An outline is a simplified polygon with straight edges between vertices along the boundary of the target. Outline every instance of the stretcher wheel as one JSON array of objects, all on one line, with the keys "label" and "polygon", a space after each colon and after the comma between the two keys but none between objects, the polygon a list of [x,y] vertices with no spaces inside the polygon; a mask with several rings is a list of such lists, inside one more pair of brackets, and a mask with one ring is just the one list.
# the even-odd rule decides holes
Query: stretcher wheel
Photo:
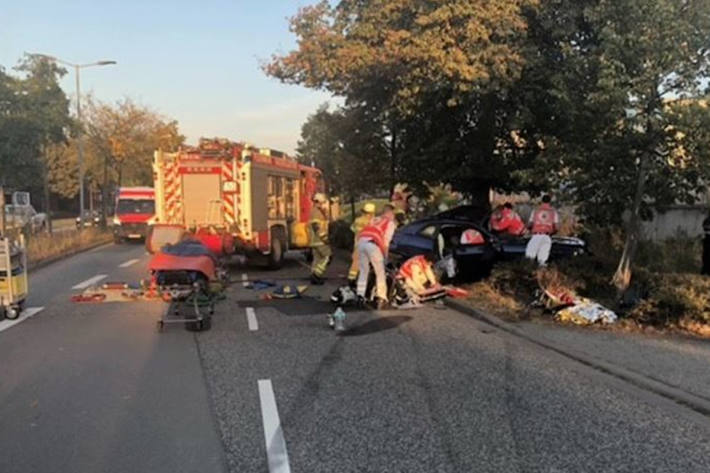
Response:
[{"label": "stretcher wheel", "polygon": [[19,307],[9,307],[5,309],[5,317],[9,320],[16,320],[19,316],[20,315],[20,311]]},{"label": "stretcher wheel", "polygon": [[200,321],[195,321],[193,322],[186,322],[185,325],[185,329],[189,331],[196,332],[200,331],[202,322]]},{"label": "stretcher wheel", "polygon": [[164,322],[161,320],[157,322],[156,327],[158,332],[163,332],[164,330]]}]

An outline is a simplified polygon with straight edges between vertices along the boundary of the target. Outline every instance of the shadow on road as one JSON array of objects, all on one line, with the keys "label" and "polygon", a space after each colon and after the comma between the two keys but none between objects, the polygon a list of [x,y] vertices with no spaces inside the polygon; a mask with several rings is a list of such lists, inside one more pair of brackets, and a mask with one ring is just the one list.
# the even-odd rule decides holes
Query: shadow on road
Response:
[{"label": "shadow on road", "polygon": [[247,306],[257,309],[262,308],[271,308],[279,312],[283,315],[290,316],[303,316],[327,314],[333,312],[333,305],[328,301],[323,301],[304,297],[299,299],[280,299],[247,301],[243,300],[239,302],[240,307]]},{"label": "shadow on road", "polygon": [[367,335],[395,328],[411,320],[412,316],[393,316],[389,317],[383,317],[374,319],[360,325],[348,328],[341,336],[360,336]]}]

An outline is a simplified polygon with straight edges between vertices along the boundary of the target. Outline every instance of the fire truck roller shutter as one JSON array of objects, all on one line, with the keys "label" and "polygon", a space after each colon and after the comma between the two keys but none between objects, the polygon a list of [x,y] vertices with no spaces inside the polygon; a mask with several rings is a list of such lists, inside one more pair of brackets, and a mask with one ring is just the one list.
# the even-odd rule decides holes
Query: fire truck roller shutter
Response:
[{"label": "fire truck roller shutter", "polygon": [[187,226],[200,225],[223,225],[223,216],[221,196],[220,174],[207,174],[189,173],[183,175],[183,187],[184,221]]}]

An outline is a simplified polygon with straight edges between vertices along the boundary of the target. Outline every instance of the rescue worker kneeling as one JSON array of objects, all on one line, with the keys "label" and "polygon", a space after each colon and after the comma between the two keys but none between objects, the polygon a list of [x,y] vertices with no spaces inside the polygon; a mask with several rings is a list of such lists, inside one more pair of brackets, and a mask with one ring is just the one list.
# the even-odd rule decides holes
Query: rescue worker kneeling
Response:
[{"label": "rescue worker kneeling", "polygon": [[332,251],[329,245],[328,228],[328,202],[326,196],[321,193],[316,193],[313,198],[314,205],[311,211],[309,222],[310,243],[313,259],[311,269],[311,283],[315,285],[320,285],[324,284],[324,276],[332,258]]},{"label": "rescue worker kneeling", "polygon": [[357,282],[357,292],[359,303],[364,302],[371,264],[375,273],[376,279],[376,309],[383,309],[387,304],[387,284],[385,270],[385,260],[388,254],[390,243],[396,229],[394,207],[388,204],[384,208],[382,215],[375,218],[361,231],[357,246],[359,263],[359,274]]},{"label": "rescue worker kneeling", "polygon": [[517,212],[513,209],[513,205],[509,202],[506,202],[502,208],[498,210],[491,216],[490,223],[490,229],[503,236],[510,236],[515,237],[522,236],[525,232],[525,225],[522,219]]},{"label": "rescue worker kneeling", "polygon": [[415,304],[419,304],[421,298],[428,290],[439,287],[439,284],[433,270],[432,263],[424,255],[419,255],[411,258],[403,263],[398,272],[397,277],[402,281],[408,297],[409,301]]}]

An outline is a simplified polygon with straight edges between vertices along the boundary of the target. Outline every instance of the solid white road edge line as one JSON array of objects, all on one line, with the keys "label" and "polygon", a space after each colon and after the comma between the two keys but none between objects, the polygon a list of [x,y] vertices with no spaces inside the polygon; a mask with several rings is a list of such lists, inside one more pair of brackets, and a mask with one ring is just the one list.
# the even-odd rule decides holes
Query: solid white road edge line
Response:
[{"label": "solid white road edge line", "polygon": [[282,428],[281,426],[271,380],[266,379],[264,380],[258,380],[258,386],[264,430],[264,434],[268,466],[270,473],[290,473],[290,468],[287,450]]},{"label": "solid white road edge line", "polygon": [[131,259],[119,265],[120,268],[126,268],[131,266],[139,261],[139,259]]},{"label": "solid white road edge line", "polygon": [[241,277],[243,282],[243,287],[247,287],[249,283],[248,280],[248,275],[245,273],[243,273]]},{"label": "solid white road edge line", "polygon": [[255,312],[254,308],[250,307],[246,307],[246,314],[248,325],[249,330],[252,331],[257,331],[258,329],[258,323]]},{"label": "solid white road edge line", "polygon": [[72,289],[85,289],[101,280],[106,278],[108,276],[104,274],[99,274],[80,283],[79,283],[72,287]]},{"label": "solid white road edge line", "polygon": [[8,329],[30,318],[40,312],[45,308],[43,307],[29,307],[24,310],[16,320],[5,320],[0,323],[0,332]]}]

